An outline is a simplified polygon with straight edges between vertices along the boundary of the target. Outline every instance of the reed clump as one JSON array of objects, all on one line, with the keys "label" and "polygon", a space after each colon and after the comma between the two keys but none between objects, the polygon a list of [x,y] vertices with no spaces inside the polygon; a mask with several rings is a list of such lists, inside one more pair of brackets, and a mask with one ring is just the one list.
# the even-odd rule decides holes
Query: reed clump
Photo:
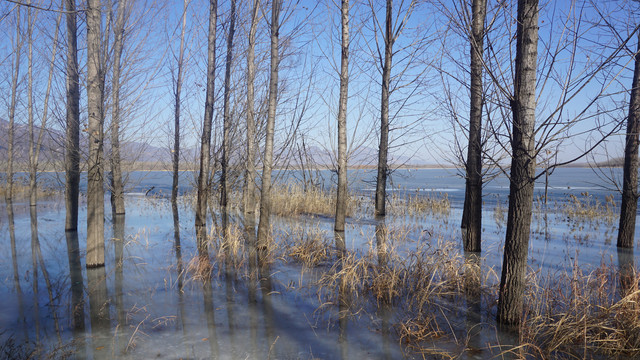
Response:
[{"label": "reed clump", "polygon": [[[515,337],[509,338],[497,334],[497,325],[494,321],[498,292],[499,274],[494,269],[481,266],[482,259],[474,255],[464,256],[455,241],[435,236],[417,245],[413,250],[399,249],[388,245],[376,247],[372,245],[366,252],[346,251],[319,279],[316,284],[321,310],[340,304],[342,313],[345,303],[351,314],[374,311],[382,306],[393,307],[392,327],[403,345],[426,356],[444,358],[454,358],[466,353],[481,353],[487,356],[514,355],[518,357],[548,358],[640,358],[640,290],[638,272],[632,264],[621,269],[613,265],[603,266],[589,272],[576,264],[571,271],[541,275],[540,270],[532,269],[528,270],[523,319]],[[483,343],[477,343],[479,329],[484,329]],[[488,335],[487,329],[494,329],[495,336]]]},{"label": "reed clump", "polygon": [[[272,193],[273,213],[281,216],[296,216],[303,215],[334,216],[336,204],[336,195],[335,191],[327,191],[319,187],[313,186],[304,187],[298,184],[288,184],[286,185],[275,185],[272,189]],[[347,216],[353,216],[360,206],[360,202],[359,198],[351,194],[347,194]]]},{"label": "reed clump", "polygon": [[612,266],[603,266],[588,273],[575,265],[572,272],[556,275],[546,281],[550,285],[543,287],[539,285],[530,293],[528,302],[535,305],[528,308],[521,332],[521,343],[523,347],[534,349],[544,358],[566,357],[591,358],[597,357],[636,358],[640,355],[640,290],[638,286],[638,272],[632,267],[620,272]]},{"label": "reed clump", "polygon": [[417,192],[404,194],[395,192],[389,197],[393,214],[403,216],[414,216],[435,214],[436,215],[448,215],[451,209],[451,205],[447,193],[441,193],[425,195],[421,195],[419,191],[415,191]]},{"label": "reed clump", "polygon": [[562,212],[568,219],[578,221],[585,221],[602,220],[609,224],[613,224],[616,220],[619,212],[612,194],[605,197],[605,202],[603,203],[587,192],[583,192],[578,196],[572,194],[568,197],[567,201],[562,209]]},{"label": "reed clump", "polygon": [[378,304],[384,303],[398,305],[403,309],[420,309],[426,313],[429,306],[437,306],[438,299],[460,292],[464,284],[461,274],[464,267],[464,257],[455,254],[455,244],[439,239],[432,243],[428,242],[419,245],[418,249],[403,255],[392,246],[385,246],[380,249],[371,248],[364,254],[348,250],[317,282],[318,295],[322,303],[335,303],[339,293],[353,300],[361,299],[361,302],[352,301],[351,305],[356,312],[365,308],[368,297]]},{"label": "reed clump", "polygon": [[[30,187],[26,179],[15,181],[12,187],[12,199],[25,199],[29,198],[30,194]],[[39,182],[36,189],[38,199],[48,199],[61,194],[61,190],[57,190],[53,187]],[[0,198],[4,199],[7,197],[8,187],[6,183],[2,183],[4,184],[0,184]]]},{"label": "reed clump", "polygon": [[316,227],[308,229],[302,226],[297,225],[285,232],[282,239],[284,243],[284,252],[286,256],[296,262],[300,263],[309,268],[315,267],[331,258],[333,247],[326,232]]}]

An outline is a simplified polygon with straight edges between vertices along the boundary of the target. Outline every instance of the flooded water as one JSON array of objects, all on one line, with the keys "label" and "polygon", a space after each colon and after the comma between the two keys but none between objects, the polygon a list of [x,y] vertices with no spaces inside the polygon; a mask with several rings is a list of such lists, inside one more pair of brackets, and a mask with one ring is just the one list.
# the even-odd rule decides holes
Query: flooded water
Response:
[{"label": "flooded water", "polygon": [[[85,268],[86,208],[81,206],[79,233],[64,233],[64,203],[59,199],[41,201],[37,208],[18,202],[0,212],[0,296],[4,305],[0,317],[0,357],[113,358],[322,359],[375,359],[422,358],[401,343],[393,324],[398,311],[393,304],[373,303],[356,312],[345,311],[341,301],[328,302],[313,284],[332,264],[332,259],[312,269],[280,258],[268,266],[222,262],[213,264],[211,281],[202,281],[194,270],[198,260],[192,207],[184,197],[175,212],[167,197],[143,195],[152,189],[151,193],[169,194],[170,173],[131,173],[135,180],[126,197],[127,215],[106,220],[106,267],[94,269]],[[606,195],[618,196],[602,187],[602,181],[588,169],[559,169],[551,176],[548,207],[539,202],[535,206],[529,255],[531,268],[544,274],[564,271],[573,267],[595,268],[603,264],[638,263],[638,255],[631,252],[618,253],[615,246],[617,219],[576,219],[561,210],[572,194],[604,203]],[[374,220],[370,210],[349,218],[344,243],[348,249],[364,253],[376,247],[376,228],[388,227],[388,240],[400,254],[437,238],[449,239],[459,244],[459,224],[465,183],[449,170],[414,170],[399,172],[394,178],[392,191],[402,194],[448,194],[452,207],[448,213],[420,216],[395,216],[392,209],[384,223]],[[499,178],[485,185],[485,205],[483,213],[483,271],[500,272],[506,218],[508,181]],[[296,219],[274,218],[273,227],[277,242],[301,229],[319,232],[333,244],[333,219],[306,216]],[[370,172],[351,172],[353,190],[366,196],[371,193]],[[494,305],[478,303],[478,310],[467,314],[480,329],[484,329]],[[495,334],[481,334],[473,339],[483,348],[495,340]],[[245,231],[254,227],[233,213],[230,221]],[[445,349],[458,346],[443,338],[438,345]],[[324,171],[323,186],[331,186],[331,174]],[[283,173],[282,179],[295,178],[295,173]],[[481,354],[464,354],[470,358],[488,356]],[[541,195],[544,183],[535,188]],[[212,246],[211,253],[223,250]]]}]

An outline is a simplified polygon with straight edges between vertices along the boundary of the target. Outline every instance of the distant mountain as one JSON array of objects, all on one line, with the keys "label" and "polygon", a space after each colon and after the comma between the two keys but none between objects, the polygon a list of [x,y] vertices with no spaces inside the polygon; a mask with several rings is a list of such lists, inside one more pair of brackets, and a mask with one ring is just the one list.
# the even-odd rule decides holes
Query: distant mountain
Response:
[{"label": "distant mountain", "polygon": [[[126,141],[121,143],[121,151],[122,157],[125,162],[143,162],[147,163],[162,162],[171,162],[170,152],[168,149],[156,147],[142,142]],[[43,164],[53,162],[60,164],[64,161],[64,143],[65,135],[63,131],[46,128],[43,136],[43,140],[40,152],[40,162]],[[28,132],[28,125],[21,123],[14,123],[14,154],[16,163],[28,163],[28,158],[29,141]],[[6,159],[8,155],[9,129],[9,122],[0,118],[0,159]],[[87,149],[87,140],[85,132],[81,132],[80,137],[81,155],[82,159],[86,159]],[[105,140],[105,152],[107,155],[110,151],[110,142],[108,136]],[[40,131],[40,127],[35,127],[35,135],[36,139]],[[184,151],[189,154],[189,149]]]},{"label": "distant mountain", "polygon": [[[311,146],[306,149],[306,154],[290,149],[275,151],[276,167],[299,167],[303,164],[310,167],[333,168],[336,162],[336,155],[331,150],[317,146]],[[150,165],[154,169],[156,164],[166,167],[172,161],[170,149],[136,141],[122,141],[121,146],[121,156],[125,163],[130,163],[146,164],[145,169]],[[64,160],[64,143],[65,135],[63,131],[56,129],[45,129],[40,156],[40,164],[56,163],[59,168]],[[375,167],[378,159],[378,149],[363,146],[351,151],[348,159],[350,167]],[[23,123],[15,123],[15,131],[14,146],[15,162],[24,164],[28,163],[28,126]],[[8,154],[8,121],[0,119],[0,159],[6,159]],[[199,148],[182,148],[181,153],[181,162],[187,166],[197,164]],[[410,157],[389,155],[389,163],[396,166],[410,164]],[[87,144],[86,132],[81,132],[81,159],[86,159],[88,149]],[[232,155],[231,163],[239,163],[243,161],[241,154],[237,152]],[[105,154],[110,154],[110,140],[108,135],[105,139]],[[36,138],[41,128],[36,127]]]}]

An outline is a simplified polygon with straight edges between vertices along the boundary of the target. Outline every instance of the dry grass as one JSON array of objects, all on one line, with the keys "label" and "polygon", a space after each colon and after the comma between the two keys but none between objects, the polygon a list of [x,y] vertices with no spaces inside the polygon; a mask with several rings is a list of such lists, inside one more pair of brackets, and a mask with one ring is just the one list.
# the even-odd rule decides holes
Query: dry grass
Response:
[{"label": "dry grass", "polygon": [[312,268],[330,259],[332,253],[333,247],[326,231],[323,231],[316,227],[308,229],[300,225],[296,225],[290,230],[283,232],[282,240],[284,243],[284,251],[286,256],[296,262],[302,263],[306,267]]},{"label": "dry grass", "polygon": [[[523,322],[513,343],[505,343],[503,335],[498,335],[494,321],[499,275],[493,268],[481,268],[482,259],[471,257],[465,258],[454,241],[436,237],[417,245],[416,249],[405,252],[388,245],[379,250],[372,246],[364,252],[349,251],[322,275],[316,285],[321,309],[326,310],[348,299],[347,307],[351,314],[373,311],[385,303],[394,308],[393,326],[401,344],[427,357],[456,358],[464,354],[480,353],[489,356],[511,355],[520,358],[640,358],[640,291],[637,271],[631,266],[621,273],[615,265],[602,266],[588,273],[576,265],[572,271],[540,277],[540,270],[528,269]],[[494,329],[495,336],[484,334],[485,343],[469,345],[479,328]],[[473,303],[484,304],[475,315],[479,320],[474,324],[465,323],[468,309]]]},{"label": "dry grass", "polygon": [[[334,216],[336,204],[336,195],[335,191],[326,191],[317,187],[310,187],[305,190],[300,184],[291,184],[287,185],[273,185],[272,192],[273,213],[282,216],[290,216],[307,215]],[[361,205],[361,200],[352,194],[348,194],[347,203],[347,216],[352,216]]]},{"label": "dry grass", "polygon": [[436,194],[422,195],[418,191],[412,194],[401,195],[397,192],[392,193],[389,198],[392,215],[407,216],[414,216],[434,214],[441,215],[448,215],[451,209],[451,205],[447,193],[440,193]]},{"label": "dry grass", "polygon": [[549,276],[545,281],[536,283],[534,288],[528,292],[528,307],[521,329],[521,343],[528,348],[528,352],[536,352],[544,358],[568,357],[587,358],[600,357],[622,357],[637,358],[640,354],[640,290],[638,286],[638,275],[636,269],[630,268],[620,274],[614,266],[602,266],[588,273],[576,265],[572,272]]},{"label": "dry grass", "polygon": [[602,203],[587,192],[582,192],[579,197],[575,195],[569,195],[567,203],[562,207],[562,212],[568,219],[576,221],[588,221],[603,220],[606,224],[610,225],[614,223],[618,217],[619,211],[612,195],[606,196],[604,204]]},{"label": "dry grass", "polygon": [[[13,185],[12,196],[14,200],[19,199],[25,199],[29,198],[30,194],[30,188],[27,180],[21,181],[17,178]],[[54,188],[38,182],[37,187],[37,199],[45,199],[53,197],[62,193]],[[3,183],[0,187],[0,198],[5,199],[7,194],[7,184]]]}]

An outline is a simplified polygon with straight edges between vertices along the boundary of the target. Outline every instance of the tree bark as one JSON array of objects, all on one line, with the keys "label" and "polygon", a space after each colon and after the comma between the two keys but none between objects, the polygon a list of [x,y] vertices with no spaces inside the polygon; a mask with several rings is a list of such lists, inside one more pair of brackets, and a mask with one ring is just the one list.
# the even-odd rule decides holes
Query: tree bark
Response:
[{"label": "tree bark", "polygon": [[124,36],[125,16],[127,0],[119,0],[117,10],[116,21],[114,29],[114,41],[112,77],[112,105],[111,134],[111,157],[110,161],[111,169],[111,198],[112,212],[114,216],[125,214],[124,193],[124,187],[122,177],[120,143],[120,128],[121,114],[119,101],[120,93],[121,58],[124,44]]},{"label": "tree bark", "polygon": [[221,174],[221,195],[220,204],[225,213],[227,209],[228,197],[228,171],[230,152],[230,147],[229,140],[231,126],[230,105],[230,96],[231,64],[233,56],[233,44],[235,28],[236,8],[236,0],[231,0],[231,6],[229,30],[227,38],[227,50],[225,68],[225,73],[223,103],[223,134],[222,151]]},{"label": "tree bark", "polygon": [[381,110],[380,137],[377,172],[376,190],[375,197],[375,216],[384,216],[386,213],[386,184],[388,172],[388,154],[389,114],[390,76],[392,62],[393,46],[394,39],[392,29],[392,0],[387,0],[386,5],[385,36],[384,40],[385,48],[384,62],[382,72]]},{"label": "tree bark", "polygon": [[465,251],[476,252],[481,251],[482,211],[482,147],[481,138],[483,95],[483,85],[482,81],[484,25],[486,14],[486,0],[472,0],[472,19],[470,39],[470,60],[471,80],[469,134],[469,140],[466,167],[466,179],[465,198],[461,228]]},{"label": "tree bark", "polygon": [[507,226],[497,316],[498,323],[510,326],[519,325],[522,313],[531,219],[536,161],[535,156],[535,136],[534,132],[536,103],[536,77],[538,30],[538,0],[519,0],[517,14],[517,35],[514,94],[511,103],[513,118],[512,159],[510,181],[510,193]]},{"label": "tree bark", "polygon": [[87,162],[88,167],[87,202],[87,243],[86,266],[91,267],[104,266],[104,199],[103,144],[103,87],[104,78],[100,59],[101,49],[101,0],[87,0],[87,80],[88,112],[88,130],[89,156]]},{"label": "tree bark", "polygon": [[215,96],[215,65],[216,49],[215,45],[216,35],[217,13],[217,0],[210,0],[210,6],[208,42],[207,85],[202,135],[201,138],[201,151],[197,184],[198,189],[195,221],[196,231],[200,234],[198,237],[198,247],[203,251],[204,243],[203,245],[204,238],[202,235],[206,227],[206,218],[209,193],[210,149],[214,100]]},{"label": "tree bark", "polygon": [[66,136],[65,149],[66,153],[65,160],[65,205],[66,211],[65,230],[70,231],[77,231],[78,221],[78,204],[80,173],[79,134],[80,120],[79,102],[80,96],[79,83],[77,36],[76,13],[75,0],[66,0],[67,51],[66,68]]},{"label": "tree bark", "polygon": [[347,186],[347,138],[346,119],[348,95],[348,87],[349,75],[348,71],[349,61],[349,0],[342,0],[341,11],[341,26],[342,30],[341,57],[340,87],[338,117],[338,178],[335,220],[334,231],[344,231],[347,208],[348,189]]},{"label": "tree bark", "polygon": [[22,44],[20,24],[21,23],[20,12],[20,7],[17,7],[16,12],[16,41],[14,51],[15,56],[14,71],[12,75],[11,88],[11,99],[8,117],[9,124],[8,125],[7,163],[7,188],[5,194],[5,199],[8,207],[11,204],[13,192],[13,183],[14,171],[13,167],[14,159],[14,143],[15,131],[14,127],[15,119],[15,114],[17,99],[18,79],[20,75],[19,71],[21,62]]},{"label": "tree bark", "polygon": [[184,54],[186,27],[186,15],[188,4],[188,0],[184,0],[183,5],[182,24],[181,28],[180,43],[177,74],[175,85],[174,100],[174,146],[172,156],[172,163],[173,167],[172,172],[172,186],[171,201],[174,205],[177,201],[179,178],[180,145],[180,128],[181,106],[181,93],[184,69]]},{"label": "tree bark", "polygon": [[247,129],[246,138],[247,146],[246,150],[247,154],[245,174],[244,193],[244,214],[251,215],[255,213],[255,180],[256,176],[255,153],[255,146],[256,142],[255,135],[256,130],[254,104],[255,61],[255,41],[258,20],[259,0],[253,0],[252,14],[247,53],[247,114],[246,125]]},{"label": "tree bark", "polygon": [[[273,164],[273,147],[278,85],[278,74],[279,56],[278,52],[279,34],[279,19],[281,0],[272,0],[271,25],[271,50],[269,90],[267,125],[266,132],[265,148],[263,160],[262,183],[260,209],[260,215],[258,229],[258,244],[260,252],[266,250],[269,239],[271,207],[271,176]],[[259,254],[259,258],[263,259],[263,254]]]},{"label": "tree bark", "polygon": [[640,122],[640,31],[638,34],[638,51],[635,56],[635,63],[632,87],[627,122],[623,176],[623,187],[617,246],[625,248],[633,248],[637,210],[638,192],[638,154]]}]

